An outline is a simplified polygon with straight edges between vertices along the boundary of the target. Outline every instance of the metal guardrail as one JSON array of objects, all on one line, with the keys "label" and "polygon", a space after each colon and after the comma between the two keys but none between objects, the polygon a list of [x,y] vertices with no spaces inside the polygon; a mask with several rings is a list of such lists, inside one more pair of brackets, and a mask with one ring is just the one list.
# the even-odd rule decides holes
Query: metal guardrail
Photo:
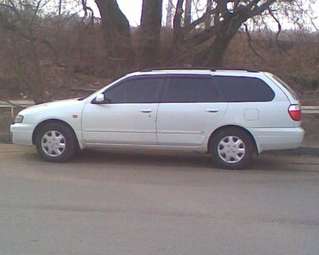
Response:
[{"label": "metal guardrail", "polygon": [[25,100],[11,100],[7,102],[8,101],[1,101],[0,99],[0,109],[10,109],[11,115],[11,119],[13,120],[15,116],[15,109],[20,108],[24,108],[29,107],[35,104],[33,101]]},{"label": "metal guardrail", "polygon": [[[11,114],[14,115],[14,109],[16,109],[18,107],[24,108],[27,107],[34,105],[34,103],[33,101],[23,100],[11,100],[9,101],[13,104],[9,104],[8,102],[2,101],[0,99],[0,108],[6,108],[11,110]],[[303,106],[302,108],[302,112],[305,114],[319,114],[319,106]],[[14,117],[13,115],[12,117]]]},{"label": "metal guardrail", "polygon": [[0,100],[0,108],[9,108],[18,106],[21,107],[27,107],[31,106],[35,104],[33,101],[27,100],[10,100],[10,101],[12,104],[7,103],[9,102],[3,101]]},{"label": "metal guardrail", "polygon": [[302,112],[305,114],[319,114],[319,106],[303,106],[302,108]]}]

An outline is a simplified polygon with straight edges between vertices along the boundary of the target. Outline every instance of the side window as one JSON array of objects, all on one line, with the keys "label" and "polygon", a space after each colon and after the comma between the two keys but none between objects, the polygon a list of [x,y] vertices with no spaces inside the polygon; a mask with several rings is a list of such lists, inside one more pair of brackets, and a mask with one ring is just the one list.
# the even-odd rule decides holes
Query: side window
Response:
[{"label": "side window", "polygon": [[124,103],[126,98],[126,88],[125,83],[124,83],[117,85],[113,86],[105,91],[104,93],[105,97],[111,101],[111,103],[116,104],[120,103]]},{"label": "side window", "polygon": [[112,104],[135,103],[158,103],[159,101],[160,93],[161,89],[162,79],[158,78],[141,78],[139,79],[131,79],[124,81],[120,84],[105,91],[105,96],[110,100]]},{"label": "side window", "polygon": [[214,84],[211,78],[191,77],[173,77],[169,79],[169,83],[165,94],[163,99],[163,103],[188,103],[209,102],[216,102],[220,101],[220,96],[215,85]]},{"label": "side window", "polygon": [[214,76],[213,78],[214,82],[219,89],[223,94],[224,98],[229,102],[266,102],[274,100],[275,94],[273,91],[265,82],[258,78],[248,77],[221,76]]}]

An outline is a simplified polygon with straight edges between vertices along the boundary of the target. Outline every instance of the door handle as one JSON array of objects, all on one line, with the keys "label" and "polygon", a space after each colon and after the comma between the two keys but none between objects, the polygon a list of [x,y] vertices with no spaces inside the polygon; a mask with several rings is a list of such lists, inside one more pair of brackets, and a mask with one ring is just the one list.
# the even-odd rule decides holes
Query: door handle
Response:
[{"label": "door handle", "polygon": [[140,111],[140,112],[145,113],[150,113],[153,111],[150,109],[143,109],[141,110]]},{"label": "door handle", "polygon": [[220,111],[216,109],[215,109],[207,109],[206,111],[209,113],[216,113]]}]

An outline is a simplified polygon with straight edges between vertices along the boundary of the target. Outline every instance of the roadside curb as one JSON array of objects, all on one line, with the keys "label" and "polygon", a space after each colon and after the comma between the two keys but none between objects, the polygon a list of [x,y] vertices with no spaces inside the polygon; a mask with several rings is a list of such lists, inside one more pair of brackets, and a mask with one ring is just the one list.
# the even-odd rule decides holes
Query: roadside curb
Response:
[{"label": "roadside curb", "polygon": [[319,157],[319,147],[301,147],[297,149],[288,150],[276,151],[272,151],[266,152],[270,154],[282,155],[293,156],[291,155],[300,156],[306,156]]}]

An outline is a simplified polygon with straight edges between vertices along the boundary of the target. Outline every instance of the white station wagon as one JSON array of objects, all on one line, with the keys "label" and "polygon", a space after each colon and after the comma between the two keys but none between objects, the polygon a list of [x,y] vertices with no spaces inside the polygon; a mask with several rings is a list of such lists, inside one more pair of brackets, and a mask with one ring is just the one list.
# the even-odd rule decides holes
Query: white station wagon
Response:
[{"label": "white station wagon", "polygon": [[294,92],[282,81],[270,73],[250,71],[224,70],[180,70],[150,70],[129,74],[91,95],[85,98],[59,101],[30,107],[20,112],[11,128],[13,143],[25,145],[35,145],[41,157],[46,160],[56,162],[68,161],[79,149],[92,148],[133,148],[193,151],[211,154],[218,167],[230,169],[240,169],[247,166],[255,154],[270,150],[290,149],[299,147],[303,141],[304,131],[301,127],[301,109]]}]

